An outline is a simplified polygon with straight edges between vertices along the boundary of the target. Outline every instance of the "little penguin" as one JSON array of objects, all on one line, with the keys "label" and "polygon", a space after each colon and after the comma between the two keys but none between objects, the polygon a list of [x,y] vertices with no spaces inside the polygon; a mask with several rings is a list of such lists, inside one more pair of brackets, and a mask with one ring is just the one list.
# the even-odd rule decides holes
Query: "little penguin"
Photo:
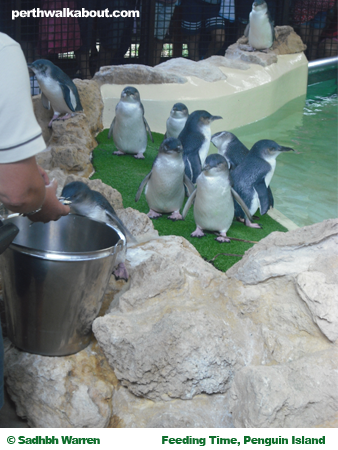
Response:
[{"label": "little penguin", "polygon": [[252,6],[252,10],[249,16],[249,22],[247,26],[244,34],[248,39],[250,48],[247,50],[265,50],[271,47],[273,43],[275,34],[274,33],[274,23],[270,16],[268,9],[267,3],[263,0],[255,0]]},{"label": "little penguin", "polygon": [[28,65],[29,69],[33,71],[36,77],[41,90],[41,98],[43,106],[47,109],[53,108],[54,114],[48,126],[51,127],[53,121],[58,119],[65,120],[75,115],[75,113],[83,110],[77,88],[73,81],[58,67],[48,60],[43,59],[39,59]]},{"label": "little penguin", "polygon": [[135,87],[128,86],[123,89],[120,100],[115,109],[115,116],[109,129],[108,138],[113,137],[113,140],[118,150],[113,153],[116,155],[132,154],[136,159],[144,159],[144,152],[146,151],[147,143],[147,131],[153,143],[154,142],[150,128],[144,116],[144,108],[140,98],[139,92]]},{"label": "little penguin", "polygon": [[219,232],[219,236],[215,239],[220,242],[230,242],[230,239],[225,235],[230,227],[234,218],[234,202],[233,197],[240,203],[250,218],[251,216],[244,203],[232,187],[231,184],[231,179],[228,167],[227,162],[223,156],[219,154],[211,154],[206,159],[201,174],[197,177],[196,188],[188,200],[184,208],[182,216],[185,218],[191,205],[194,203],[194,217],[196,225],[196,230],[190,235],[193,237],[204,237],[203,230],[214,231]]},{"label": "little penguin", "polygon": [[233,133],[224,131],[213,134],[211,138],[211,141],[218,150],[218,153],[222,155],[227,161],[229,170],[231,171],[238,166],[249,152],[247,148]]},{"label": "little penguin", "polygon": [[182,155],[183,153],[183,148],[179,139],[173,138],[167,138],[162,143],[159,149],[158,155],[155,159],[150,173],[144,178],[139,187],[135,199],[136,203],[139,199],[145,186],[145,195],[149,208],[148,217],[155,219],[164,214],[172,213],[167,217],[173,221],[182,219],[180,212],[185,196],[185,186],[189,195],[193,192],[194,188],[192,183],[185,173],[185,167]]},{"label": "little penguin", "polygon": [[[115,210],[104,196],[98,192],[91,189],[84,183],[77,180],[66,185],[63,189],[61,195],[64,200],[66,200],[70,207],[72,213],[79,214],[90,218],[93,220],[110,224],[118,228],[130,241],[135,242],[135,239],[116,214]],[[125,259],[126,249],[125,249],[119,253],[117,259],[118,266],[113,272],[116,279],[123,279],[127,281],[129,276],[124,263]]]},{"label": "little penguin", "polygon": [[[291,148],[281,146],[274,141],[270,140],[259,140],[252,148],[244,159],[232,172],[232,176],[234,184],[234,188],[245,203],[249,210],[252,216],[259,208],[262,215],[266,213],[269,208],[273,206],[273,200],[269,193],[269,186],[275,170],[277,157],[281,152],[290,151],[295,151]],[[244,222],[244,213],[240,206],[235,204],[235,217]],[[257,224],[253,224],[250,218],[245,218],[245,224],[250,227],[257,228],[262,228]]]},{"label": "little penguin", "polygon": [[[225,157],[228,163],[228,166],[231,174],[234,169],[241,163],[248,154],[249,150],[234,134],[230,132],[225,131],[217,133],[212,136],[211,141],[216,147],[218,149],[218,153]],[[274,201],[270,186],[268,189],[268,193],[270,201],[271,206],[273,207]]]},{"label": "little penguin", "polygon": [[204,163],[209,151],[211,136],[210,124],[215,120],[223,119],[221,116],[214,116],[204,110],[197,110],[190,114],[184,128],[180,134],[179,138],[183,146],[183,158],[185,165],[185,173],[192,182],[195,183],[198,176],[201,172]]},{"label": "little penguin", "polygon": [[175,103],[170,111],[170,115],[166,122],[166,132],[165,137],[168,138],[172,137],[177,139],[179,135],[183,129],[188,118],[189,114],[187,106],[182,103]]}]

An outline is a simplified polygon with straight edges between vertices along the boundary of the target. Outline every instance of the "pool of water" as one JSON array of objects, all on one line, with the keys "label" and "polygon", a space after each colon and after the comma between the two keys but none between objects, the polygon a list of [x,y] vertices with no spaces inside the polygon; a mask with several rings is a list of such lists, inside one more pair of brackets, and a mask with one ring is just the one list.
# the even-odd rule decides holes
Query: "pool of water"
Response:
[{"label": "pool of water", "polygon": [[307,96],[296,99],[286,105],[274,114],[265,119],[231,131],[250,149],[254,143],[261,139],[271,139],[285,146],[291,147],[296,151],[278,155],[275,173],[271,183],[271,187],[275,201],[275,208],[286,216],[299,226],[310,225],[331,218],[338,218],[338,187],[337,174],[338,170],[337,113],[338,108],[337,85],[335,80],[309,86]]}]

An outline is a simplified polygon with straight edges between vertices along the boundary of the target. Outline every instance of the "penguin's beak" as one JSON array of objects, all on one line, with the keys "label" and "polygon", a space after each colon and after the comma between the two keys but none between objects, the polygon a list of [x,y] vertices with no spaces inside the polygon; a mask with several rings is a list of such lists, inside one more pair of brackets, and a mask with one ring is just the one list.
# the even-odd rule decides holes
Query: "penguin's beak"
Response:
[{"label": "penguin's beak", "polygon": [[207,171],[211,169],[211,168],[210,164],[205,165],[202,169],[202,171]]},{"label": "penguin's beak", "polygon": [[283,152],[288,151],[295,151],[293,148],[281,146],[279,151]]},{"label": "penguin's beak", "polygon": [[221,116],[211,116],[210,121],[212,122],[216,120],[223,119]]}]

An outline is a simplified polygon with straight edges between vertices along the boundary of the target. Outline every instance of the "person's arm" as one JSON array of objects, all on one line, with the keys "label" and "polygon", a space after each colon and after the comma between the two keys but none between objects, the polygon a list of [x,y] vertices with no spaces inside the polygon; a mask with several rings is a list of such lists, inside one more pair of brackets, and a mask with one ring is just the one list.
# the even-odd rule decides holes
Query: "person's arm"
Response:
[{"label": "person's arm", "polygon": [[70,208],[59,202],[56,196],[56,191],[57,185],[56,181],[50,183],[47,175],[44,170],[37,165],[35,157],[33,157],[14,163],[0,164],[0,201],[11,211],[26,214],[38,210],[41,206],[41,211],[35,214],[29,216],[30,220],[46,222],[59,219],[60,217],[69,213]]}]

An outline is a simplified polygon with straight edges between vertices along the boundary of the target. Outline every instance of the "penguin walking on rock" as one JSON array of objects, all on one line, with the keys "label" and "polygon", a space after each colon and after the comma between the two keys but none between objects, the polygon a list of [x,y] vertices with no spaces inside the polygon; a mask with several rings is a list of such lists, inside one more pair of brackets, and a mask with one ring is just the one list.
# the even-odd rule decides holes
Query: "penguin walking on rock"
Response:
[{"label": "penguin walking on rock", "polygon": [[39,59],[28,65],[29,69],[33,71],[36,77],[41,90],[41,98],[43,106],[47,109],[53,108],[54,114],[48,126],[51,127],[54,120],[66,120],[75,115],[75,113],[83,110],[77,88],[73,81],[58,67],[48,60],[43,59]]},{"label": "penguin walking on rock", "polygon": [[223,156],[219,154],[211,154],[206,159],[201,174],[197,177],[196,188],[188,200],[184,208],[182,216],[185,218],[192,204],[194,203],[194,217],[196,225],[196,230],[190,235],[193,237],[204,237],[204,230],[219,232],[219,236],[215,239],[220,242],[231,242],[226,234],[231,225],[234,218],[234,198],[241,204],[247,215],[251,218],[250,212],[247,209],[245,204],[238,195],[231,185],[231,180],[228,167],[227,162]]},{"label": "penguin walking on rock", "polygon": [[159,149],[158,155],[153,164],[151,172],[144,178],[139,187],[135,199],[136,203],[139,199],[145,186],[146,201],[150,209],[147,216],[153,219],[159,218],[163,214],[167,214],[171,213],[167,218],[174,221],[183,219],[180,212],[185,196],[185,186],[190,196],[193,191],[194,187],[190,180],[185,174],[185,167],[182,156],[183,152],[183,148],[179,139],[173,138],[167,138],[162,143]]},{"label": "penguin walking on rock", "polygon": [[[118,228],[130,242],[136,242],[136,240],[118,217],[114,209],[105,197],[100,193],[89,188],[85,183],[79,181],[75,181],[64,186],[61,195],[67,202],[69,205],[72,213],[79,214],[90,218],[93,220],[110,224]],[[125,264],[126,248],[117,255],[117,267],[113,273],[116,279],[123,279],[127,281],[129,276]]]},{"label": "penguin walking on rock", "polygon": [[144,108],[140,98],[139,92],[135,87],[128,86],[122,91],[120,100],[117,105],[115,111],[115,116],[110,127],[108,134],[108,138],[113,137],[113,140],[118,150],[113,153],[116,155],[132,154],[136,159],[144,159],[144,152],[146,151],[147,143],[147,133],[148,133],[153,143],[154,141],[150,128],[144,116]]},{"label": "penguin walking on rock", "polygon": [[198,176],[202,171],[202,167],[205,161],[209,151],[211,136],[210,124],[215,120],[223,119],[221,116],[213,116],[208,112],[201,109],[190,114],[184,128],[180,134],[179,138],[183,146],[183,158],[185,165],[185,173],[192,182],[195,183]]},{"label": "penguin walking on rock", "polygon": [[249,15],[249,22],[245,30],[244,35],[248,38],[249,44],[249,48],[247,48],[248,51],[261,50],[265,50],[269,49],[272,45],[274,40],[275,35],[274,30],[274,23],[270,15],[267,4],[264,0],[255,0],[252,6],[252,10]]},{"label": "penguin walking on rock", "polygon": [[[248,208],[251,215],[255,214],[259,207],[261,215],[264,215],[273,204],[272,194],[269,194],[269,186],[275,170],[277,157],[280,153],[288,151],[295,151],[291,148],[282,146],[271,140],[259,140],[252,148],[244,159],[232,172],[233,186]],[[255,228],[261,228],[259,224],[254,224],[248,216],[238,204],[235,204],[235,217],[244,222],[247,226]]]},{"label": "penguin walking on rock", "polygon": [[170,111],[170,115],[166,122],[166,131],[165,138],[171,138],[169,137],[177,138],[183,129],[188,118],[189,114],[187,106],[182,103],[175,103]]}]

